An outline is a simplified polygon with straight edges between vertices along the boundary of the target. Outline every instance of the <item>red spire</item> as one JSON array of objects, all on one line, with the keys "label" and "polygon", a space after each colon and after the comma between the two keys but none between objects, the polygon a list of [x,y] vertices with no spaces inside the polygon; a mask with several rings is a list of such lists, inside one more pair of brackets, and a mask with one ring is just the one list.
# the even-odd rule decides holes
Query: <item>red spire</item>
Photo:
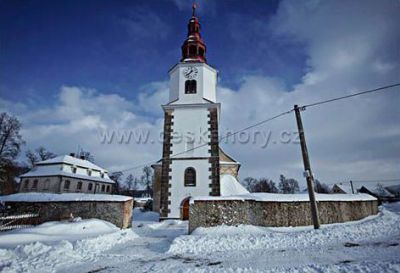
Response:
[{"label": "red spire", "polygon": [[187,38],[184,42],[182,46],[182,57],[181,62],[201,62],[205,63],[206,61],[205,52],[206,54],[206,46],[200,35],[200,24],[195,14],[196,6],[193,2],[192,9],[192,16],[188,24],[188,33]]}]

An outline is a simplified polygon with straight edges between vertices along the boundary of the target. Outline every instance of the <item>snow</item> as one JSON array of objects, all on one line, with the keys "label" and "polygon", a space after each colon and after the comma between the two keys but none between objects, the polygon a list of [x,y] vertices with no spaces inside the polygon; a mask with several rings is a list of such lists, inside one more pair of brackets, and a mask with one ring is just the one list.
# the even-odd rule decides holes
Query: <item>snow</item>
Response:
[{"label": "snow", "polygon": [[320,230],[313,230],[312,226],[291,228],[270,228],[240,225],[236,227],[224,226],[209,228],[199,228],[192,235],[187,235],[188,221],[171,220],[160,222],[158,214],[154,212],[143,212],[139,208],[134,209],[133,228],[128,230],[120,230],[106,222],[94,219],[75,222],[47,223],[34,228],[0,233],[0,272],[133,272],[137,273],[146,272],[162,273],[167,272],[210,272],[252,273],[268,272],[400,272],[400,203],[393,203],[380,208],[380,214],[359,221],[342,224],[322,225]]},{"label": "snow", "polygon": [[102,178],[99,176],[90,176],[82,174],[74,173],[65,171],[60,168],[60,166],[53,166],[50,168],[43,168],[43,166],[38,166],[37,168],[30,171],[20,176],[22,178],[35,177],[58,176],[62,176],[74,178],[78,179],[89,180],[113,184],[116,183],[112,180],[106,175]]},{"label": "snow", "polygon": [[36,163],[37,166],[44,165],[55,164],[59,164],[63,163],[81,167],[94,170],[98,170],[103,172],[107,172],[108,171],[104,169],[87,160],[85,160],[75,157],[73,157],[69,155],[62,155],[54,158],[43,161]]},{"label": "snow", "polygon": [[225,174],[220,176],[220,185],[221,195],[223,196],[236,195],[245,194],[249,194],[249,193],[237,180],[234,176],[227,174]]},{"label": "snow", "polygon": [[70,193],[54,194],[56,193],[43,193],[32,192],[28,193],[19,193],[10,195],[0,196],[0,202],[54,202],[77,201],[127,201],[132,199],[132,197],[119,195],[99,194]]},{"label": "snow", "polygon": [[[89,161],[77,158],[67,155],[64,156],[59,156],[48,160],[42,161],[37,163],[35,168],[24,174],[19,177],[24,178],[33,177],[56,176],[62,176],[71,177],[79,179],[90,180],[108,183],[116,183],[108,177],[107,170],[106,170],[96,165]],[[71,166],[77,167],[76,172],[72,172]],[[89,175],[87,173],[88,169],[93,172]],[[101,172],[104,175],[101,178]]]},{"label": "snow", "polygon": [[17,230],[1,233],[0,238],[0,268],[1,272],[55,272],[66,266],[70,266],[76,263],[89,262],[101,258],[101,253],[119,244],[134,240],[138,237],[132,230],[121,230],[115,226],[107,222],[94,219],[71,222],[49,222],[32,228]]},{"label": "snow", "polygon": [[[300,202],[309,201],[309,197],[307,193],[291,194],[264,193],[263,193],[251,193],[247,194],[226,196],[211,197],[213,196],[205,196],[193,197],[191,200],[191,204],[195,201],[218,200],[238,200],[242,201],[249,200],[269,202]],[[366,201],[377,200],[376,198],[368,194],[359,193],[355,194],[321,194],[315,193],[316,199],[318,201]]]}]

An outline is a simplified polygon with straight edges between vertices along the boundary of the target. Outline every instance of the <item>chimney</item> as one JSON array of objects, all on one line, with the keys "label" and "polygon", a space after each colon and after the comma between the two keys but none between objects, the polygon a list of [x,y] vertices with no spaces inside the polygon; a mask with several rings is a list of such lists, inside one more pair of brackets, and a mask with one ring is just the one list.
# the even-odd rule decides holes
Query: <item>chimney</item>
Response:
[{"label": "chimney", "polygon": [[69,154],[71,157],[75,157],[75,153],[71,153]]}]

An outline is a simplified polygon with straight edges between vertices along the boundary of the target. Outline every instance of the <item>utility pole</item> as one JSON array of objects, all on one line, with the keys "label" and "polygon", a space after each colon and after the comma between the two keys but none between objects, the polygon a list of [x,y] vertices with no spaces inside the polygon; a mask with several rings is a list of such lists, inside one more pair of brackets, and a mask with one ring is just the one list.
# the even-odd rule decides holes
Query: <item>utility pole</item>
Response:
[{"label": "utility pole", "polygon": [[352,190],[352,194],[354,194],[354,191],[353,182],[354,181],[350,180],[351,190]]},{"label": "utility pole", "polygon": [[317,205],[315,197],[314,188],[314,180],[311,169],[305,138],[303,126],[300,113],[300,110],[306,110],[304,109],[299,109],[298,105],[294,105],[294,108],[297,124],[301,147],[304,166],[305,171],[304,173],[306,177],[309,196],[314,229],[319,229],[320,225]]}]

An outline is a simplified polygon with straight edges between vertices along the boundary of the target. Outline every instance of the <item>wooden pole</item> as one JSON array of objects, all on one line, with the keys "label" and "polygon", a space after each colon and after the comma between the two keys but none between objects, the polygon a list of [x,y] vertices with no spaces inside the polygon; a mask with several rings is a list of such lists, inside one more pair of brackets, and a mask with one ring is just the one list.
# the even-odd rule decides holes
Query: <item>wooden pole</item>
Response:
[{"label": "wooden pole", "polygon": [[353,182],[354,181],[350,180],[351,190],[352,190],[352,194],[354,194],[354,191]]},{"label": "wooden pole", "polygon": [[311,169],[306,143],[303,126],[300,113],[300,108],[296,105],[294,105],[294,108],[297,124],[301,147],[304,166],[306,179],[307,181],[307,186],[309,195],[311,210],[314,229],[319,229],[320,225],[317,205],[315,197],[314,188],[314,180]]}]

